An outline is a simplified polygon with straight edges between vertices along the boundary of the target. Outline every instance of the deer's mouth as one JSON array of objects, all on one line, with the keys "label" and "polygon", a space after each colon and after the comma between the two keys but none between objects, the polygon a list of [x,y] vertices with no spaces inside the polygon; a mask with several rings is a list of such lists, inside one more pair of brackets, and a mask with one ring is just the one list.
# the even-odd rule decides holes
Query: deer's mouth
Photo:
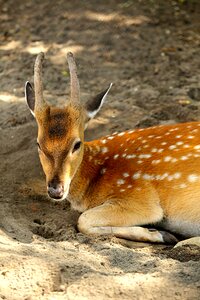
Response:
[{"label": "deer's mouth", "polygon": [[70,177],[64,185],[60,183],[57,184],[53,186],[50,185],[52,184],[48,184],[47,189],[48,196],[52,199],[56,201],[62,201],[67,198],[68,194],[69,194],[69,190],[71,181]]}]

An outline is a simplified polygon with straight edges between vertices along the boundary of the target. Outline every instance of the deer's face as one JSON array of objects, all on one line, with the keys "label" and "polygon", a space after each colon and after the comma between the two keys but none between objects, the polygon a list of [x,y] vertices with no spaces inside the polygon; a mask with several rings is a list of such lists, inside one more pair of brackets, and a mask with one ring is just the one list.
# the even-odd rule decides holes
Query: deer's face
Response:
[{"label": "deer's face", "polygon": [[63,109],[48,107],[42,112],[35,114],[38,125],[38,136],[37,140],[39,157],[46,177],[48,195],[53,199],[62,200],[67,197],[71,181],[81,163],[83,156],[84,124],[83,113],[81,114],[79,108],[71,105]]},{"label": "deer's face", "polygon": [[89,101],[83,106],[81,105],[80,96],[79,83],[77,75],[76,66],[72,53],[68,53],[67,57],[70,73],[71,91],[71,95],[68,106],[61,108],[50,107],[43,98],[42,71],[42,62],[44,58],[44,53],[39,53],[36,59],[34,69],[34,90],[29,82],[26,83],[25,90],[25,95],[29,109],[36,119],[38,126],[38,136],[37,140],[39,156],[44,172],[46,176],[47,188],[49,196],[54,199],[61,200],[67,197],[71,181],[81,163],[83,156],[84,129],[88,121],[95,116],[101,107],[112,85],[112,84],[104,91]]}]

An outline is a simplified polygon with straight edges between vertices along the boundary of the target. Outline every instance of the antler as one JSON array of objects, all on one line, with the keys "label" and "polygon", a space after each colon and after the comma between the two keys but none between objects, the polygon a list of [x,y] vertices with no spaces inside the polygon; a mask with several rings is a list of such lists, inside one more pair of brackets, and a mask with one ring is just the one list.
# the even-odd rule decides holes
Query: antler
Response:
[{"label": "antler", "polygon": [[34,67],[34,79],[35,97],[36,101],[35,102],[35,109],[38,110],[44,107],[45,106],[45,102],[43,96],[43,92],[42,75],[42,63],[44,59],[44,53],[42,52],[37,55],[37,56]]},{"label": "antler", "polygon": [[68,52],[67,55],[67,60],[69,68],[70,74],[71,93],[71,101],[75,102],[79,102],[80,100],[80,92],[79,81],[77,75],[77,70],[76,65],[73,54],[70,52]]}]

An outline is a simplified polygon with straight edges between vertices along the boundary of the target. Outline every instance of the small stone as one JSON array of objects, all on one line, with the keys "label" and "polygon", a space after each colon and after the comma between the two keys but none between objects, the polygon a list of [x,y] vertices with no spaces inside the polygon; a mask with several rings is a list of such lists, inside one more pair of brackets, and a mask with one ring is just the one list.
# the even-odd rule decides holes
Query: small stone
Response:
[{"label": "small stone", "polygon": [[65,285],[63,284],[62,283],[59,287],[60,292],[61,291],[65,291]]}]

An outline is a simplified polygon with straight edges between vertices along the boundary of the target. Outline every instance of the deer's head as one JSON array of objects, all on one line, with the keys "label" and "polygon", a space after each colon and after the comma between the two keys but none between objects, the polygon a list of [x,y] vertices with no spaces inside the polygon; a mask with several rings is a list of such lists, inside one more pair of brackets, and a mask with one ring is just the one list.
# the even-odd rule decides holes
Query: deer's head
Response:
[{"label": "deer's head", "polygon": [[66,106],[62,108],[53,107],[47,104],[43,96],[42,73],[42,62],[44,58],[44,53],[39,53],[36,59],[34,69],[34,90],[29,82],[26,82],[25,91],[26,100],[29,108],[36,120],[38,125],[38,134],[37,141],[39,156],[46,178],[48,195],[52,198],[58,200],[62,200],[67,197],[71,181],[76,173],[83,159],[84,145],[84,130],[86,127],[89,120],[94,117],[101,107],[110,89],[112,84],[104,91],[85,104],[86,105],[81,104],[79,83],[74,58],[72,53],[66,54],[70,72],[71,92],[70,100],[66,101]]}]

